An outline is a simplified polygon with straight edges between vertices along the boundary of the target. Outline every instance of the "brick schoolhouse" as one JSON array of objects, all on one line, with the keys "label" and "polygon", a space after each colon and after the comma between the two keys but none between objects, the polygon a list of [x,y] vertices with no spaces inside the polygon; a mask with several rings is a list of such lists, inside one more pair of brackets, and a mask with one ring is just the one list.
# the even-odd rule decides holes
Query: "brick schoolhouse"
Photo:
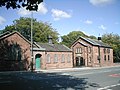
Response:
[{"label": "brick schoolhouse", "polygon": [[79,66],[77,67],[84,66],[88,67],[91,66],[89,67],[93,66],[91,67],[102,66],[112,66],[113,64],[113,50],[110,46],[106,44],[101,41],[101,37],[98,38],[98,40],[91,39],[89,38],[80,37],[72,44],[71,48],[73,52],[73,62],[74,66]]},{"label": "brick schoolhouse", "polygon": [[71,47],[71,49],[64,45],[58,44],[53,44],[52,41],[52,37],[49,36],[48,41],[50,42],[46,43],[43,43],[37,42],[33,44],[33,61],[32,60],[31,57],[31,42],[29,41],[18,32],[15,32],[9,33],[8,32],[1,35],[0,36],[0,70],[8,70],[6,69],[15,70],[25,70],[23,69],[29,70],[31,67],[31,61],[32,63],[33,62],[33,69],[36,70],[45,69],[49,69],[68,68],[85,66],[88,67],[105,66],[109,66],[113,65],[113,49],[108,45],[104,43],[99,39],[100,40],[95,40],[88,38],[80,37],[74,41]]},{"label": "brick schoolhouse", "polygon": [[[52,39],[51,37],[47,38],[49,39],[49,43],[34,43],[33,46],[33,61],[32,61],[31,56],[31,43],[24,37],[18,32],[15,32],[11,33],[6,33],[0,36],[0,68],[3,69],[7,69],[14,70],[12,69],[19,70],[24,69],[28,70],[30,67],[32,62],[33,62],[33,69],[36,70],[45,69],[62,68],[69,68],[73,67],[72,56],[72,50],[66,46],[64,45],[58,44],[54,44],[52,43]],[[7,63],[9,64],[6,64]]]}]

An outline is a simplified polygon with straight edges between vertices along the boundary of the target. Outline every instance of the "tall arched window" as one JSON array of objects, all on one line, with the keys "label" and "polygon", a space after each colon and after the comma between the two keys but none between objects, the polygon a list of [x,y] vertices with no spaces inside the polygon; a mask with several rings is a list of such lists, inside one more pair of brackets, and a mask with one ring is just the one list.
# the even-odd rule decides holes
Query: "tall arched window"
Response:
[{"label": "tall arched window", "polygon": [[56,53],[54,56],[54,63],[57,63],[58,61],[58,57]]},{"label": "tall arched window", "polygon": [[67,57],[67,62],[70,63],[71,61],[71,57],[69,53]]},{"label": "tall arched window", "polygon": [[62,55],[61,59],[62,58],[61,62],[64,63],[65,61],[65,57],[63,53]]},{"label": "tall arched window", "polygon": [[50,56],[51,55],[47,54],[47,61],[45,62],[50,63],[51,61]]}]

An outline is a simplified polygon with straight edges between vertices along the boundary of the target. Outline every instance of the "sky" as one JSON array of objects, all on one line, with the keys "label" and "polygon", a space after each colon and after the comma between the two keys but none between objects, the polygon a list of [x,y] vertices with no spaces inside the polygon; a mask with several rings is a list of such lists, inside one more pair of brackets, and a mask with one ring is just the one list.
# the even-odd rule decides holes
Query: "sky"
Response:
[{"label": "sky", "polygon": [[[37,12],[33,12],[33,17],[39,21],[48,22],[52,24],[51,26],[60,34],[60,36],[66,35],[73,31],[81,31],[88,35],[93,35],[97,37],[107,33],[112,33],[120,35],[120,0],[43,0],[43,2],[38,6],[38,10]],[[5,7],[0,7],[0,30],[4,29],[6,25],[12,25],[14,20],[17,19],[19,19],[21,17],[31,17],[31,12],[26,10],[24,9],[26,8],[15,9],[13,10],[12,8],[7,10]]]}]

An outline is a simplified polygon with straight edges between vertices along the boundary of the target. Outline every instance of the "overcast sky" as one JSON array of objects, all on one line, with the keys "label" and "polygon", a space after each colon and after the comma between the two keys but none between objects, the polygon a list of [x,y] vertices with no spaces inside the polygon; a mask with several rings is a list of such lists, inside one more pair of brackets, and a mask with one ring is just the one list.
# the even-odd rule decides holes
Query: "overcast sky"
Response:
[{"label": "overcast sky", "polygon": [[[68,34],[69,32],[76,31],[81,31],[88,35],[93,35],[97,37],[106,33],[110,33],[119,34],[120,36],[120,0],[44,0],[44,2],[39,5],[38,12],[34,12],[32,16],[38,20],[36,21],[40,21],[52,23],[52,27],[56,29],[57,31],[61,36],[64,35]],[[27,11],[23,8],[15,10],[11,9],[7,10],[5,7],[1,7],[3,8],[0,8],[0,30],[5,28],[5,26],[13,24],[13,20],[18,19],[21,17],[31,17],[31,12]]]}]

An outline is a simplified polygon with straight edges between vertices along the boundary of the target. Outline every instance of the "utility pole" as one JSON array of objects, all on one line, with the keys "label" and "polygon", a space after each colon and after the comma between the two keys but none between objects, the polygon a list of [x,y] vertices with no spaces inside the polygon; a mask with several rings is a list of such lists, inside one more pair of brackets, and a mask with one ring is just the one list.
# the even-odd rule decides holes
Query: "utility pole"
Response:
[{"label": "utility pole", "polygon": [[33,12],[31,12],[31,70],[33,73]]}]

